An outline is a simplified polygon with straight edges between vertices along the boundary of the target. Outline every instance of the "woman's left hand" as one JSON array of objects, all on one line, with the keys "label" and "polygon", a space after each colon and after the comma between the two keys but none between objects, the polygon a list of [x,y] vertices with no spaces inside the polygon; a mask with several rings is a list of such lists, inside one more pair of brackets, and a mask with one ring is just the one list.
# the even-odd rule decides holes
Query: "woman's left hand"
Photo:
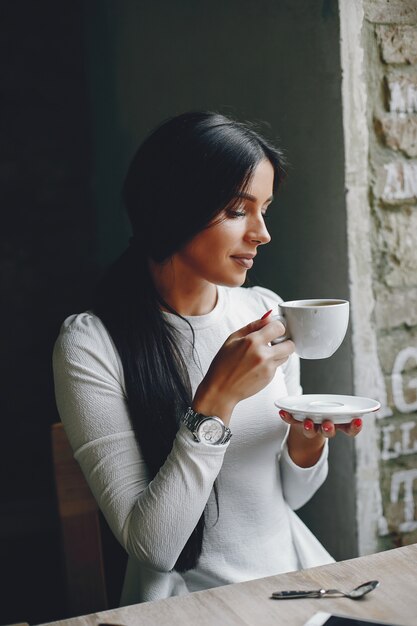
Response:
[{"label": "woman's left hand", "polygon": [[296,419],[289,413],[281,409],[279,412],[281,418],[288,424],[296,426],[298,431],[303,433],[303,435],[309,439],[313,439],[319,434],[327,438],[331,438],[336,435],[337,431],[341,431],[350,436],[354,437],[362,430],[362,418],[354,418],[349,423],[343,424],[335,424],[329,419],[325,420],[320,424],[315,424],[312,419],[307,418],[302,422]]}]

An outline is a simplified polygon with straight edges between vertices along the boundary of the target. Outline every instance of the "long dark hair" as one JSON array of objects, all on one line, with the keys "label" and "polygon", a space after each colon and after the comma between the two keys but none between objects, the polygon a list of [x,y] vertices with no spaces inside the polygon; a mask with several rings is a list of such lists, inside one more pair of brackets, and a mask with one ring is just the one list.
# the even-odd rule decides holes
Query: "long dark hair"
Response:
[{"label": "long dark hair", "polygon": [[[201,231],[248,186],[255,168],[262,159],[269,159],[275,171],[274,190],[278,187],[283,176],[282,153],[259,135],[251,126],[212,112],[189,112],[168,120],[151,133],[137,151],[131,163],[124,183],[123,196],[133,231],[131,245],[110,268],[98,288],[92,308],[105,325],[115,344],[123,364],[128,406],[134,430],[151,478],[155,476],[171,451],[181,414],[192,402],[191,386],[186,366],[178,346],[176,332],[163,315],[161,305],[176,314],[161,298],[156,289],[149,268],[149,259],[159,264],[168,259]],[[181,572],[195,567],[201,553],[204,527],[204,512],[178,558],[174,569]]]}]

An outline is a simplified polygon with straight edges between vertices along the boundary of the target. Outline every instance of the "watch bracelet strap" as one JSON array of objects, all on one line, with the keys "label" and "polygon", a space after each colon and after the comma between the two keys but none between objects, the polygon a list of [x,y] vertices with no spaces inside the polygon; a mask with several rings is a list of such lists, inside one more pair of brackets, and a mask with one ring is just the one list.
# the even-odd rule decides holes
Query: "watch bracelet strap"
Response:
[{"label": "watch bracelet strap", "polygon": [[[206,416],[202,414],[196,412],[190,407],[188,407],[184,415],[182,416],[181,421],[193,434],[195,438],[194,433],[196,426],[202,419],[207,418],[214,417],[212,416]],[[228,442],[233,434],[230,429],[223,423],[224,429],[224,433],[223,437],[216,445],[222,445]]]},{"label": "watch bracelet strap", "polygon": [[185,413],[182,415],[181,420],[190,431],[194,431],[196,423],[200,414],[198,414],[190,407],[188,407]]}]

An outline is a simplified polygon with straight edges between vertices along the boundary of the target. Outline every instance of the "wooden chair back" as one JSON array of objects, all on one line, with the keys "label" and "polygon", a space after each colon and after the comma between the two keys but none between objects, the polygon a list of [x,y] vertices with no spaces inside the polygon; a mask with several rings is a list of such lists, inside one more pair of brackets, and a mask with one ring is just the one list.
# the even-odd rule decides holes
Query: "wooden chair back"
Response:
[{"label": "wooden chair back", "polygon": [[73,453],[62,424],[54,423],[51,429],[53,463],[60,521],[64,563],[65,567],[68,609],[69,615],[82,615],[107,609],[108,605],[99,510],[78,464],[74,458]]}]

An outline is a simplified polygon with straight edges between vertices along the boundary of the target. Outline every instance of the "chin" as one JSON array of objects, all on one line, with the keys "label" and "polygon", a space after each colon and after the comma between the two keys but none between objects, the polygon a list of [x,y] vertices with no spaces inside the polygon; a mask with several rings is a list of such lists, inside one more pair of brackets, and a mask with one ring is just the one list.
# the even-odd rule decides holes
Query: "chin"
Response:
[{"label": "chin", "polygon": [[227,287],[240,287],[245,284],[246,280],[246,272],[240,276],[236,276],[222,277],[224,278],[216,282],[216,284]]}]

